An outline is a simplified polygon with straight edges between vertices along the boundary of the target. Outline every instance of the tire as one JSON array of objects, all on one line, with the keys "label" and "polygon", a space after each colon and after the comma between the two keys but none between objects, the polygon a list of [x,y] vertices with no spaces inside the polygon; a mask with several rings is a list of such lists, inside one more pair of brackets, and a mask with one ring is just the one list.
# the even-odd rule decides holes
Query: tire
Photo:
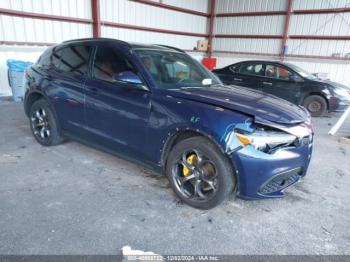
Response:
[{"label": "tire", "polygon": [[[234,170],[232,165],[229,160],[225,157],[215,144],[203,137],[198,136],[189,138],[181,141],[175,145],[169,154],[166,164],[166,175],[172,188],[178,197],[185,203],[195,208],[206,210],[213,208],[223,202],[232,193],[236,183]],[[191,159],[192,162],[187,162]],[[185,164],[183,160],[185,158]]]},{"label": "tire", "polygon": [[310,95],[312,96],[308,96],[304,101],[303,106],[308,110],[312,117],[319,117],[323,115],[324,115],[327,109],[327,101],[322,97],[318,95]]},{"label": "tire", "polygon": [[33,103],[30,109],[29,118],[31,130],[36,140],[42,145],[46,146],[50,146],[57,145],[63,142],[63,139],[59,132],[58,123],[54,113],[48,102],[44,99],[39,99]]}]

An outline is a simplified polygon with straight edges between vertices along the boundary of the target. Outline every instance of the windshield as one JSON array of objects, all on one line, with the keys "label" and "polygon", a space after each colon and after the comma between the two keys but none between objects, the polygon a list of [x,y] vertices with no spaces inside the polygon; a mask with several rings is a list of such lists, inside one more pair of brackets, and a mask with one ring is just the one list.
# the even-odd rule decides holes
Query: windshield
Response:
[{"label": "windshield", "polygon": [[135,51],[148,70],[154,80],[160,88],[167,89],[178,89],[190,87],[209,87],[215,85],[221,84],[220,80],[212,73],[206,69],[198,62],[186,54],[174,52],[154,50],[144,50],[140,49]]},{"label": "windshield", "polygon": [[295,65],[288,63],[286,63],[289,67],[299,74],[303,77],[308,79],[311,80],[316,80],[317,78],[317,77],[311,74],[305,70]]}]

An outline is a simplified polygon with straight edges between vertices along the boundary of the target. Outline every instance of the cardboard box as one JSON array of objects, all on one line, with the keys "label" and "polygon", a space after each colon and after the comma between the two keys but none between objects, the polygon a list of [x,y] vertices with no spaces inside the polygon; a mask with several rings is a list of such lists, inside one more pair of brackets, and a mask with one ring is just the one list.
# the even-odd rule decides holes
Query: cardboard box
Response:
[{"label": "cardboard box", "polygon": [[208,49],[208,40],[198,40],[197,43],[197,50],[202,51],[207,51]]}]

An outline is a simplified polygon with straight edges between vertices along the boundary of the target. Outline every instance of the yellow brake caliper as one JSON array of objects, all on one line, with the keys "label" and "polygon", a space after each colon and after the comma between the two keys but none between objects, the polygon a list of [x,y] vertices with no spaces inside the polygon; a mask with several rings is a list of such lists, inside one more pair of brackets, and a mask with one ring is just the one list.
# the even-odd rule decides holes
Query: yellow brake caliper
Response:
[{"label": "yellow brake caliper", "polygon": [[[192,154],[188,156],[186,160],[187,162],[188,163],[192,165],[194,165],[196,163],[197,159],[196,155],[194,154]],[[190,175],[190,170],[186,167],[184,165],[183,170],[183,176],[186,177],[189,175]]]}]

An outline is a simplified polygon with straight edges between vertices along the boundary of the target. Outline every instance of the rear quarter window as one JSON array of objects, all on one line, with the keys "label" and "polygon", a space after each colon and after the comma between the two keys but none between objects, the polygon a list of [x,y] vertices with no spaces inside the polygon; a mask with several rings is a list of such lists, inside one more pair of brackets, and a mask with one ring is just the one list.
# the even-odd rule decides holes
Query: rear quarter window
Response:
[{"label": "rear quarter window", "polygon": [[62,49],[58,50],[56,50],[52,53],[51,60],[53,66],[57,69],[61,68],[60,67],[62,53]]},{"label": "rear quarter window", "polygon": [[41,55],[36,63],[37,66],[41,68],[48,68],[50,66],[51,62],[52,49],[50,49],[52,48],[48,49]]}]

